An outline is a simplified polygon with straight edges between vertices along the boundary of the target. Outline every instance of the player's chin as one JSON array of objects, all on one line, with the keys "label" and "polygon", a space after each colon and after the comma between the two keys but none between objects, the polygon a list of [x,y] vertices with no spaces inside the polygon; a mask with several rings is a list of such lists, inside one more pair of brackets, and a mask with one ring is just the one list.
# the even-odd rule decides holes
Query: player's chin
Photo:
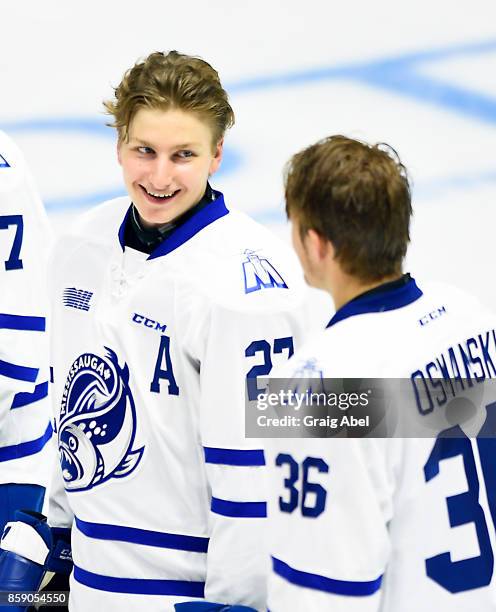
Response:
[{"label": "player's chin", "polygon": [[177,207],[173,204],[151,203],[141,198],[135,198],[134,203],[142,220],[150,224],[157,225],[162,225],[171,221],[177,216]]},{"label": "player's chin", "polygon": [[166,211],[146,210],[142,211],[144,212],[139,211],[141,219],[145,221],[146,224],[154,226],[158,226],[163,225],[172,221],[177,216],[173,210]]}]

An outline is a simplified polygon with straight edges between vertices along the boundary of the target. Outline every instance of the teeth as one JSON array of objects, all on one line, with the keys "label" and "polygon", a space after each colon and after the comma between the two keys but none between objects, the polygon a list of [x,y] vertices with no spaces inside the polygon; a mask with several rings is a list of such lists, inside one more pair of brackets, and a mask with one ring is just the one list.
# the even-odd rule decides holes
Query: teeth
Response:
[{"label": "teeth", "polygon": [[176,193],[176,191],[166,194],[160,194],[151,192],[147,190],[146,190],[149,195],[159,198],[169,198]]}]

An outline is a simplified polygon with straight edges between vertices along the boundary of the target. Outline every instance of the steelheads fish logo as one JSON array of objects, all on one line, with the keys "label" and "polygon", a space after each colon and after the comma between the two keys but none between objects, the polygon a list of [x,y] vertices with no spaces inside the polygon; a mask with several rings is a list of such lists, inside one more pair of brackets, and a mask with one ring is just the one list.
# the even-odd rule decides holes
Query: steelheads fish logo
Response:
[{"label": "steelheads fish logo", "polygon": [[104,357],[91,353],[84,353],[74,361],[69,371],[62,398],[58,434],[59,453],[65,487],[69,491],[80,491],[90,489],[107,481],[112,478],[122,478],[132,473],[140,462],[144,451],[144,447],[135,448],[136,424],[136,410],[129,384],[129,370],[127,364],[120,368],[115,351],[105,347],[106,353]]}]

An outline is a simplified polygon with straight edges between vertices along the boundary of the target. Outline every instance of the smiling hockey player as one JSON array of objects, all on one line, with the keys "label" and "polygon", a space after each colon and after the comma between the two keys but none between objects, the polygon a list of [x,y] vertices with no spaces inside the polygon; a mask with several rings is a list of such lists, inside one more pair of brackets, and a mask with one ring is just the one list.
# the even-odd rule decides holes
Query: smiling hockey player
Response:
[{"label": "smiling hockey player", "polygon": [[49,515],[50,526],[72,529],[74,568],[71,580],[70,611],[171,611],[176,603],[203,599],[220,604],[243,604],[265,610],[266,552],[264,546],[266,499],[263,450],[244,439],[245,380],[270,372],[272,365],[288,358],[303,331],[304,284],[295,256],[268,231],[243,214],[230,210],[222,195],[207,183],[221,163],[224,133],[235,118],[215,70],[203,60],[174,52],[154,53],[128,71],[106,107],[118,132],[117,152],[128,194],[90,211],[59,243],[54,256],[54,323],[53,343],[55,411],[61,464]]}]

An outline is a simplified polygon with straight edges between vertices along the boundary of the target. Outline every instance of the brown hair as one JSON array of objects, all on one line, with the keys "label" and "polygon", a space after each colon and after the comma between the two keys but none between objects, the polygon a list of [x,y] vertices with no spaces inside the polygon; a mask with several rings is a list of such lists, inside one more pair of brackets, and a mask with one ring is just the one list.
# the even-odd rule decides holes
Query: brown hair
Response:
[{"label": "brown hair", "polygon": [[326,138],[294,155],[286,166],[285,177],[286,214],[290,217],[295,217],[300,226],[302,238],[310,228],[333,243],[336,258],[345,272],[364,281],[375,281],[401,272],[403,259],[406,253],[409,240],[409,224],[412,213],[410,188],[406,170],[394,149],[383,143],[372,145],[338,135]]},{"label": "brown hair", "polygon": [[115,121],[109,126],[117,128],[120,141],[127,140],[129,126],[136,112],[141,108],[161,109],[165,110],[176,109],[194,113],[209,123],[213,133],[214,147],[223,136],[226,130],[234,125],[234,113],[229,103],[227,94],[221,84],[217,71],[209,64],[200,58],[182,54],[175,51],[171,51],[166,54],[159,52],[152,53],[146,59],[139,61],[125,73],[121,82],[115,90],[115,98],[104,102],[104,106],[108,114],[113,115]]}]

